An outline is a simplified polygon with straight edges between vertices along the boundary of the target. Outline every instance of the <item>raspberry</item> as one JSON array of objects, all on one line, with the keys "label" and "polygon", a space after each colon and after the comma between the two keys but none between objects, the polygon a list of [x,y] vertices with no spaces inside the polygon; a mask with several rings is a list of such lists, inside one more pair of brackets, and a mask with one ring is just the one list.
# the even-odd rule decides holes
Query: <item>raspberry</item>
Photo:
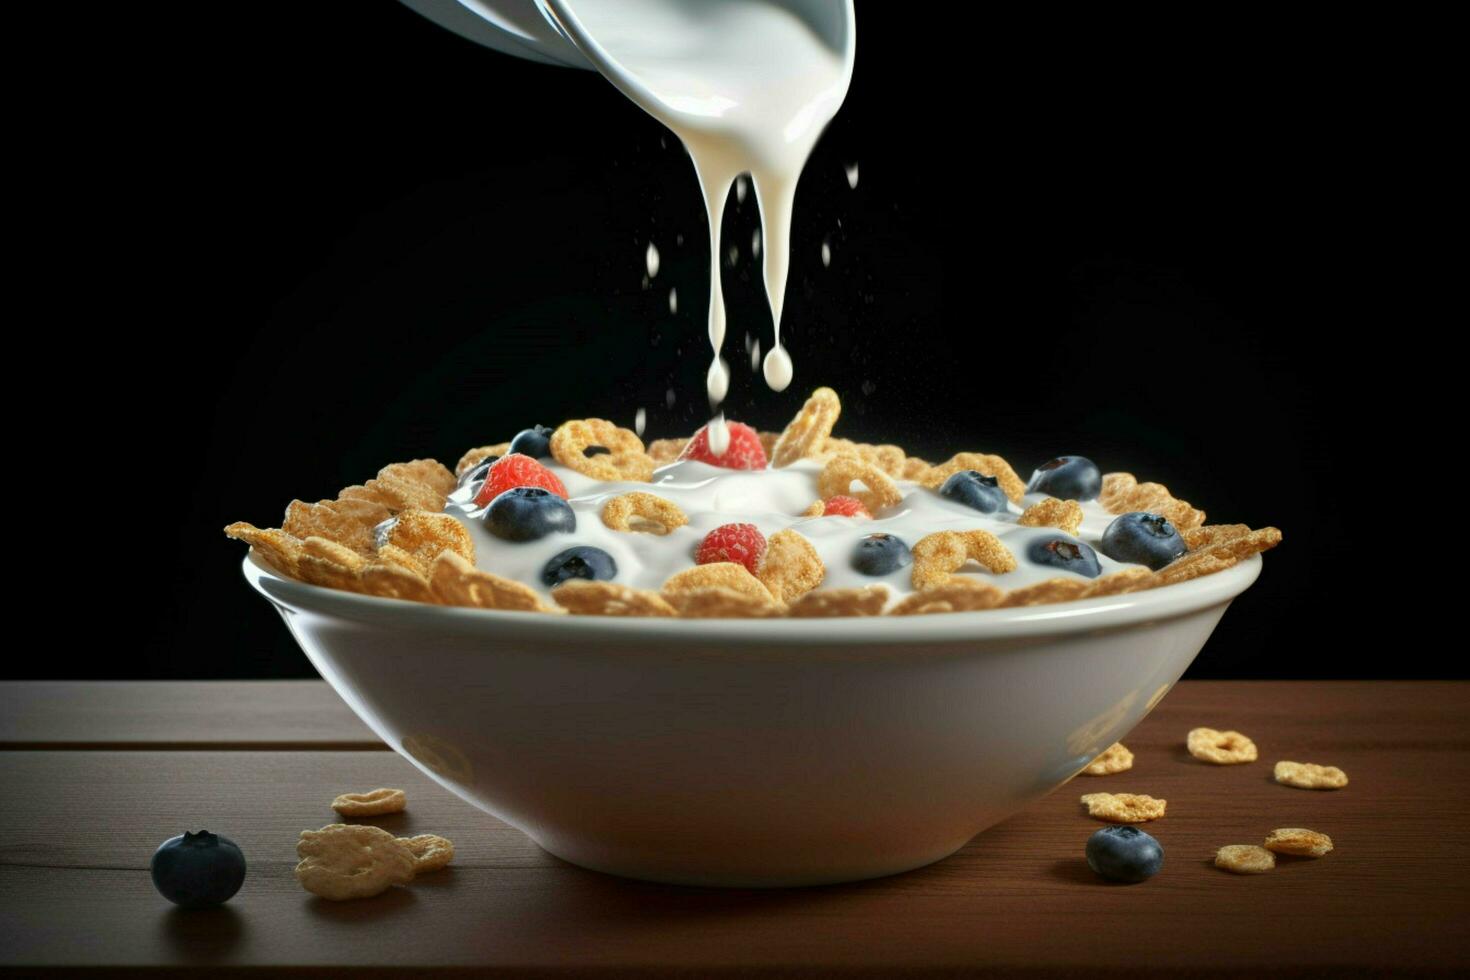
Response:
[{"label": "raspberry", "polygon": [[849,496],[837,495],[827,499],[824,503],[824,516],[844,516],[871,519],[871,515],[861,501]]},{"label": "raspberry", "polygon": [[706,535],[695,554],[695,562],[700,565],[718,562],[737,562],[755,575],[766,552],[766,539],[753,524],[733,523],[717,527]]},{"label": "raspberry", "polygon": [[719,467],[743,470],[755,470],[767,468],[768,461],[758,435],[750,426],[737,422],[728,422],[729,444],[724,455],[715,455],[709,447],[708,425],[700,428],[689,441],[680,454],[679,459],[691,459]]},{"label": "raspberry", "polygon": [[497,460],[488,470],[483,483],[475,498],[476,506],[484,506],[507,490],[519,487],[534,487],[543,489],[564,499],[569,495],[562,481],[545,466],[528,456],[521,454],[508,454]]}]

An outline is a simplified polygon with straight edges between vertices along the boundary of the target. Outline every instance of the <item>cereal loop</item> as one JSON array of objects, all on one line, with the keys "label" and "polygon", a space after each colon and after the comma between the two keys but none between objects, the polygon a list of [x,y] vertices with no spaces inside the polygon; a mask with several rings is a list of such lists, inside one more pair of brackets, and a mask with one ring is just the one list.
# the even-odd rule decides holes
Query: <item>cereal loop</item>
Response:
[{"label": "cereal loop", "polygon": [[415,875],[422,874],[442,869],[452,861],[455,853],[453,843],[440,835],[424,834],[408,838],[397,838],[398,842],[403,845],[413,854]]},{"label": "cereal loop", "polygon": [[831,388],[822,387],[814,392],[775,442],[770,455],[771,465],[776,468],[784,467],[800,459],[821,454],[839,416],[841,408],[838,396]]},{"label": "cereal loop", "polygon": [[[829,460],[824,466],[818,480],[818,492],[824,500],[839,495],[853,496],[860,500],[870,513],[876,514],[880,509],[893,506],[901,502],[903,498],[896,483],[877,465],[853,456],[840,455]],[[850,486],[856,481],[860,481],[867,489],[855,491]]]},{"label": "cereal loop", "polygon": [[924,486],[937,490],[948,478],[956,473],[968,470],[975,470],[983,475],[995,478],[1001,488],[1012,502],[1020,503],[1025,493],[1025,484],[1005,459],[1000,456],[976,453],[958,453],[945,463],[927,468],[919,479]]},{"label": "cereal loop", "polygon": [[981,529],[963,532],[945,531],[932,533],[922,538],[912,547],[913,565],[911,580],[913,588],[920,591],[945,584],[953,580],[954,573],[970,560],[977,561],[992,573],[1001,574],[1014,570],[1016,563],[1014,556],[994,535]]},{"label": "cereal loop", "polygon": [[1273,852],[1305,857],[1321,857],[1333,850],[1333,843],[1330,837],[1325,834],[1302,828],[1278,828],[1270,832],[1264,843],[1265,848]]},{"label": "cereal loop", "polygon": [[343,816],[358,817],[375,816],[400,812],[406,808],[406,793],[400,789],[381,788],[365,793],[354,793],[338,795],[332,802],[331,807]]},{"label": "cereal loop", "polygon": [[1017,523],[1022,526],[1035,527],[1051,527],[1063,530],[1071,535],[1076,536],[1083,519],[1083,510],[1076,500],[1061,500],[1049,497],[1044,500],[1026,509],[1019,517]]},{"label": "cereal loop", "polygon": [[623,532],[649,533],[662,536],[681,526],[688,524],[688,518],[680,508],[672,502],[653,494],[644,492],[629,492],[608,500],[601,513],[602,522],[611,529]]},{"label": "cereal loop", "polygon": [[1290,761],[1280,761],[1275,764],[1273,771],[1273,779],[1278,783],[1306,789],[1325,790],[1333,790],[1345,787],[1348,783],[1348,777],[1344,771],[1334,766],[1326,766],[1310,763],[1301,763]]},{"label": "cereal loop", "polygon": [[1133,753],[1120,743],[1113,743],[1082,770],[1082,775],[1099,776],[1115,774],[1132,768],[1134,758]]},{"label": "cereal loop", "polygon": [[1251,739],[1237,731],[1219,731],[1209,728],[1202,727],[1191,730],[1187,736],[1187,748],[1190,755],[1197,759],[1219,765],[1229,765],[1253,762],[1258,758],[1258,750]]},{"label": "cereal loop", "polygon": [[779,603],[789,603],[810,591],[820,584],[825,576],[825,567],[810,541],[794,530],[787,529],[774,533],[768,540],[767,549],[758,577]]},{"label": "cereal loop", "polygon": [[1079,799],[1087,808],[1089,816],[1106,822],[1119,823],[1145,822],[1161,818],[1165,815],[1167,801],[1138,794],[1093,793],[1084,795]]},{"label": "cereal loop", "polygon": [[[567,421],[557,428],[550,440],[551,453],[559,463],[587,476],[604,481],[648,482],[652,476],[655,461],[644,452],[643,443],[633,431],[621,428],[606,420],[593,418]],[[607,450],[590,456],[585,452],[595,447]]]},{"label": "cereal loop", "polygon": [[1238,874],[1258,874],[1267,872],[1273,869],[1276,863],[1274,854],[1265,848],[1255,845],[1244,845],[1238,844],[1221,847],[1217,852],[1214,861],[1216,867]]},{"label": "cereal loop", "polygon": [[332,824],[315,831],[302,831],[297,846],[300,861],[293,871],[298,881],[307,891],[326,899],[337,901],[376,896],[394,885],[408,884],[415,875],[415,856],[409,848],[388,832],[371,825]]}]

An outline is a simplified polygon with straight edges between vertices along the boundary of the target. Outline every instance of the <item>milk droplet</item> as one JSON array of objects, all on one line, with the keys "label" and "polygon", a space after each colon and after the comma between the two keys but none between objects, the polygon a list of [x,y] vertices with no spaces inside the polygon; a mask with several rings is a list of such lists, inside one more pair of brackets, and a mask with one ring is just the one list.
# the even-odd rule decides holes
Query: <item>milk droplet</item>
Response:
[{"label": "milk droplet", "polygon": [[851,189],[855,189],[858,183],[859,177],[859,166],[856,161],[845,168],[847,180]]},{"label": "milk droplet", "polygon": [[777,343],[766,356],[764,363],[764,375],[767,385],[774,391],[780,392],[790,385],[793,377],[793,364],[785,348]]},{"label": "milk droplet", "polygon": [[824,267],[829,267],[831,260],[831,249],[828,242],[824,240],[821,247],[821,259]]},{"label": "milk droplet", "polygon": [[722,358],[716,357],[709,368],[706,379],[708,396],[712,405],[716,405],[724,400],[728,391],[729,381],[728,365]]},{"label": "milk droplet", "polygon": [[666,392],[665,397],[666,407],[672,409],[676,401],[676,394],[673,388],[669,388]]},{"label": "milk droplet", "polygon": [[660,255],[654,243],[650,241],[647,248],[646,255],[646,264],[648,277],[651,279],[656,277],[660,268]]},{"label": "milk droplet", "polygon": [[676,245],[682,246],[684,242],[684,236],[680,233],[676,235]]},{"label": "milk droplet", "polygon": [[749,332],[744,333],[744,346],[748,354],[752,347],[752,338]]},{"label": "milk droplet", "polygon": [[735,186],[737,202],[743,204],[747,196],[748,182],[744,175],[737,177]]},{"label": "milk droplet", "polygon": [[677,314],[678,306],[677,288],[671,288],[668,300],[669,310],[671,314]]},{"label": "milk droplet", "polygon": [[729,262],[732,267],[738,264],[739,256],[738,247],[733,246],[729,248],[727,253]]},{"label": "milk droplet", "polygon": [[750,354],[751,369],[753,373],[759,370],[760,362],[760,343],[757,339],[751,349]]},{"label": "milk droplet", "polygon": [[755,229],[752,233],[751,250],[754,257],[759,257],[761,249],[761,237],[759,229]]},{"label": "milk droplet", "polygon": [[718,412],[708,424],[707,429],[707,441],[710,451],[717,456],[723,456],[729,447],[729,432],[722,412]]},{"label": "milk droplet", "polygon": [[641,407],[637,409],[635,416],[635,432],[640,438],[643,434],[646,426],[646,410]]}]

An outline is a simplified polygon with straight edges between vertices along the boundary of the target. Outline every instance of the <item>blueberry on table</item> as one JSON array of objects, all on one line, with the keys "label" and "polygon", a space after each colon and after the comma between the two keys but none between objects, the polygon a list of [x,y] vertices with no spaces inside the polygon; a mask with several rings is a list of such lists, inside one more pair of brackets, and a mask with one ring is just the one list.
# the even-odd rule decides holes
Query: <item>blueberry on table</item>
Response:
[{"label": "blueberry on table", "polygon": [[174,837],[164,842],[153,855],[150,866],[152,880],[159,893],[172,902],[184,908],[194,909],[218,906],[230,899],[240,889],[246,874],[246,863],[240,848],[229,839],[201,830]]},{"label": "blueberry on table", "polygon": [[889,574],[912,564],[912,556],[909,547],[898,537],[885,533],[874,533],[861,537],[851,559],[852,567],[861,574],[869,576],[881,576]]},{"label": "blueberry on table", "polygon": [[1009,499],[1000,487],[996,478],[984,475],[975,470],[964,470],[951,475],[939,489],[940,495],[951,499],[985,513],[1006,512]]},{"label": "blueberry on table", "polygon": [[1061,456],[1044,463],[1034,471],[1026,489],[1027,493],[1040,493],[1061,499],[1071,499],[1081,501],[1096,499],[1100,495],[1102,482],[1100,470],[1091,460],[1081,456]]},{"label": "blueberry on table", "polygon": [[1109,880],[1130,883],[1142,882],[1158,873],[1163,867],[1163,850],[1155,838],[1134,826],[1108,826],[1093,833],[1087,842],[1085,852],[1088,865],[1095,873]]},{"label": "blueberry on table", "polygon": [[522,431],[515,436],[509,447],[508,454],[522,454],[537,460],[551,455],[549,441],[553,432],[551,428],[537,424],[531,428]]},{"label": "blueberry on table", "polygon": [[1144,565],[1153,570],[1161,569],[1186,552],[1187,545],[1175,527],[1164,516],[1145,512],[1132,512],[1120,516],[1111,522],[1101,537],[1099,548],[1107,556],[1117,561]]},{"label": "blueberry on table", "polygon": [[484,518],[487,529],[494,535],[508,541],[521,542],[535,540],[556,532],[574,532],[576,527],[575,513],[564,499],[540,487],[521,486],[507,490],[495,497],[487,509]]},{"label": "blueberry on table", "polygon": [[1059,568],[1093,578],[1102,572],[1096,554],[1089,545],[1066,536],[1059,535],[1036,538],[1027,545],[1026,557],[1035,564]]},{"label": "blueberry on table", "polygon": [[604,550],[589,546],[576,546],[560,552],[547,562],[540,576],[545,586],[554,587],[572,578],[606,581],[617,577],[617,566],[615,560]]}]

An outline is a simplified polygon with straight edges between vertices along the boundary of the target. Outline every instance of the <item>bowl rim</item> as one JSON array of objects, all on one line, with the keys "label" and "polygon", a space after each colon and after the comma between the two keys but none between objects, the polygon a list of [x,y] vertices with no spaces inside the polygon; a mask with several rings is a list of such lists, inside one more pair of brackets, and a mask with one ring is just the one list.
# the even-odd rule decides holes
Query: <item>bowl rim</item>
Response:
[{"label": "bowl rim", "polygon": [[951,642],[1089,632],[1178,617],[1231,601],[1255,581],[1264,565],[1258,554],[1222,571],[1150,590],[1036,606],[915,616],[743,619],[690,619],[647,617],[579,616],[447,606],[347,592],[282,577],[248,553],[241,564],[247,582],[283,612],[310,612],[373,626],[553,641],[595,637],[608,641],[755,642],[819,646]]}]

